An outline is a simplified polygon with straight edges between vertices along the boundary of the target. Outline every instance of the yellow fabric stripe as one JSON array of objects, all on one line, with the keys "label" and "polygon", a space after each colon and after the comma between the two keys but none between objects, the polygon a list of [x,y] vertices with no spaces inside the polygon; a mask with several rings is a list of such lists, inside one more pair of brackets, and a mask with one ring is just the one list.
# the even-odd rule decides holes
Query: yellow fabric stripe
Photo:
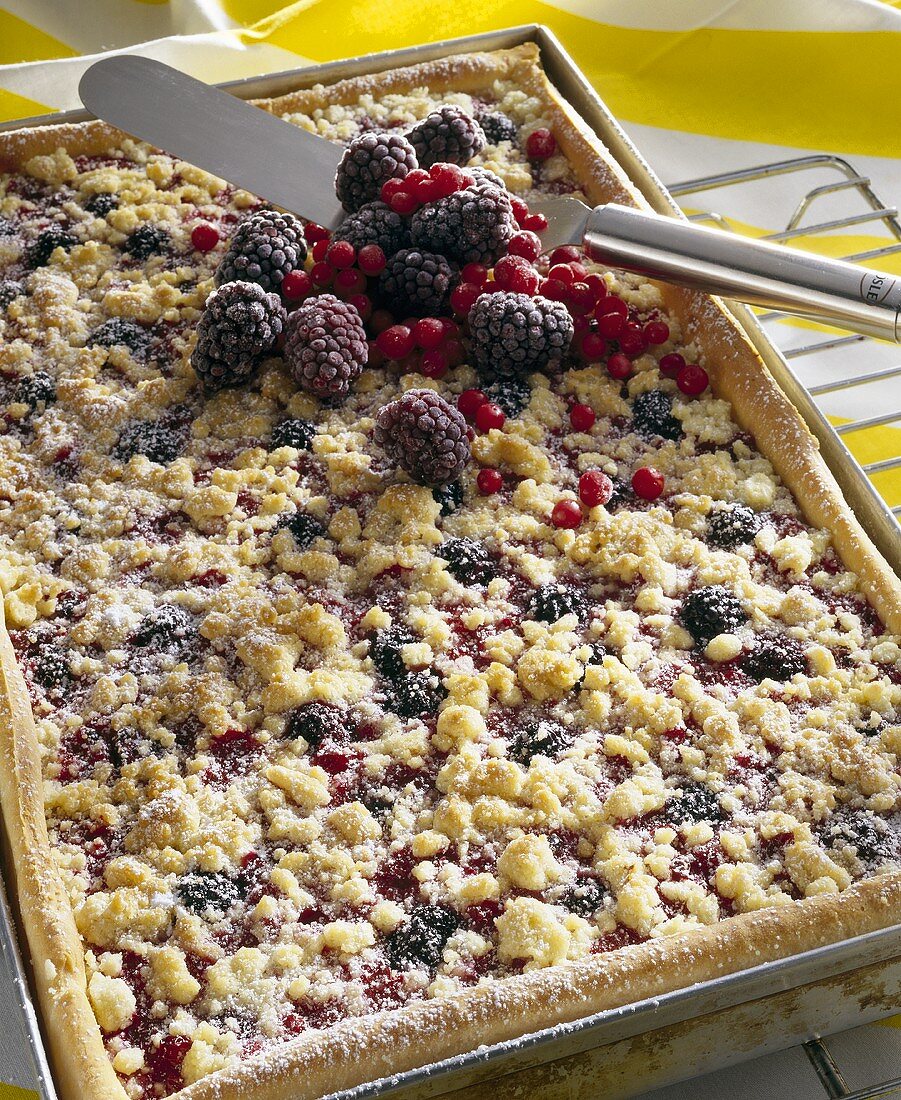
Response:
[{"label": "yellow fabric stripe", "polygon": [[[775,133],[783,144],[877,155],[895,155],[901,114],[901,37],[889,32],[832,33],[710,29],[687,31],[659,31],[611,26],[566,12],[536,0],[397,0],[354,0],[336,18],[334,6],[323,0],[301,0],[255,27],[254,37],[322,61],[530,22],[547,23],[562,39],[587,76],[619,117],[636,122],[746,141],[771,142]],[[878,75],[878,102],[867,107],[861,87],[861,70]],[[247,0],[226,0],[241,5]]]},{"label": "yellow fabric stripe", "polygon": [[34,1091],[25,1089],[12,1085],[4,1084],[0,1083],[0,1100],[39,1100],[38,1094]]},{"label": "yellow fabric stripe", "polygon": [[14,120],[47,113],[53,108],[4,89],[0,87],[0,121]]},{"label": "yellow fabric stripe", "polygon": [[259,22],[273,16],[285,6],[282,0],[218,0],[219,5],[225,14],[237,23],[246,27],[250,27]]},{"label": "yellow fabric stripe", "polygon": [[57,58],[78,56],[78,52],[56,38],[12,14],[0,8],[0,64],[13,64]]},{"label": "yellow fabric stripe", "polygon": [[[883,460],[890,456],[901,455],[901,429],[890,426],[883,426],[852,433],[844,437],[844,441],[855,458],[862,464]],[[872,480],[880,494],[892,507],[901,503],[901,468],[874,475]],[[829,422],[834,426],[849,423],[849,418],[829,416]]]}]

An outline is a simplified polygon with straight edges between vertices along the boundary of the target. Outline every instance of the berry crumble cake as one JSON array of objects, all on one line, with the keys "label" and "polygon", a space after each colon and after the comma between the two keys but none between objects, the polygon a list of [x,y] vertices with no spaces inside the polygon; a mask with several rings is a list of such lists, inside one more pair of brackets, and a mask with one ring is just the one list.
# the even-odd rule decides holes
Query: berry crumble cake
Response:
[{"label": "berry crumble cake", "polygon": [[716,300],[609,272],[570,246],[547,252],[533,196],[577,192],[591,201],[639,201],[614,163],[549,85],[530,46],[312,88],[265,106],[345,147],[335,186],[348,217],[332,234],[99,124],[23,131],[0,143],[0,390],[2,394],[2,797],[23,916],[62,1095],[114,1100],[310,1097],[892,923],[901,900],[901,601],[898,581],[850,514],[803,425]]}]

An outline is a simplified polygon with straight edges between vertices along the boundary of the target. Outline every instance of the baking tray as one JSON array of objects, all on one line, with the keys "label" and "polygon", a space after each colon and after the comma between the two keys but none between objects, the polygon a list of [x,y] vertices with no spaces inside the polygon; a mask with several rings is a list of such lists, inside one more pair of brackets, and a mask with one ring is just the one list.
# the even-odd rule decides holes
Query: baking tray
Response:
[{"label": "baking tray", "polygon": [[[482,1100],[490,1089],[492,1100],[517,1100],[525,1095],[536,1100],[616,1100],[804,1041],[889,1016],[901,1006],[901,924],[720,978],[476,1051],[333,1095],[331,1100],[369,1100],[386,1096],[406,1100],[452,1095],[457,1100]],[[468,52],[508,48],[530,41],[538,44],[547,76],[607,147],[655,211],[682,218],[676,203],[550,30],[540,25],[527,25],[222,84],[241,98],[270,97],[300,88]],[[901,541],[895,519],[793,373],[746,306],[729,302],[730,309],[819,442],[825,460],[863,526],[895,571],[901,573]],[[36,1076],[44,1100],[57,1098],[30,987],[29,969],[20,953],[21,927],[16,910],[0,889],[0,943],[11,965],[27,1029]],[[1,124],[0,131],[89,120],[87,111],[71,111]]]}]

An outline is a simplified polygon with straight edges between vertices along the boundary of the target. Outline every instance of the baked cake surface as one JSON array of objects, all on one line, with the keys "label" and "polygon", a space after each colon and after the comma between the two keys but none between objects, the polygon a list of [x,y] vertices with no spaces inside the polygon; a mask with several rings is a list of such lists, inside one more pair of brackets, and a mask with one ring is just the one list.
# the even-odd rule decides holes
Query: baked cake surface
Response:
[{"label": "baked cake surface", "polygon": [[[449,283],[420,301],[422,243],[409,236],[434,199],[392,218],[362,219],[349,266],[316,229],[253,300],[266,351],[228,357],[250,329],[214,316],[213,284],[235,287],[233,233],[262,204],[189,165],[125,139],[104,155],[35,154],[0,184],[1,574],[6,623],[37,726],[50,848],[83,945],[86,989],[111,1064],[127,1097],[162,1096],[338,1020],[396,1008],[849,888],[901,866],[901,649],[822,529],[811,527],[770,463],[707,384],[706,362],[654,287],[564,252],[530,262],[527,209],[494,197],[489,228],[460,245],[465,220],[428,230],[447,239]],[[513,80],[500,78],[475,95],[424,86],[286,116],[329,139],[359,146],[362,134],[407,135],[421,165],[446,159],[499,176],[513,196],[581,192],[582,180],[554,143],[555,115]],[[320,295],[355,302],[370,345],[341,344],[339,374],[302,375],[299,314],[320,301],[329,333],[348,312]],[[403,393],[426,390],[446,399],[422,443],[401,416],[378,426]],[[452,479],[430,476],[432,438],[465,419]],[[361,272],[366,231],[404,258]],[[539,321],[522,322],[509,299],[520,291],[548,303]],[[489,274],[515,232],[521,261]],[[474,195],[497,194],[498,181],[475,172]],[[361,184],[347,204],[378,197]]]}]

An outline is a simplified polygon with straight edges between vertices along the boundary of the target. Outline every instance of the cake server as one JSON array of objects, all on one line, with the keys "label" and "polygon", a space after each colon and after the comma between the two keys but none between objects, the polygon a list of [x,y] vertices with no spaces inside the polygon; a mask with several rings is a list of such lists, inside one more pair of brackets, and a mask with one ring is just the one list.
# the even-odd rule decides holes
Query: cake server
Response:
[{"label": "cake server", "polygon": [[566,243],[581,244],[592,258],[607,265],[663,281],[733,298],[751,304],[783,311],[881,339],[901,342],[901,279],[890,274],[774,244],[611,203],[592,208],[569,196],[543,199],[529,204],[532,210],[544,213],[550,225],[542,237],[544,248]]},{"label": "cake server", "polygon": [[344,151],[343,147],[302,129],[213,86],[193,78],[153,58],[124,54],[101,59],[84,72],[78,88],[83,105],[94,115],[133,136],[220,177],[280,207],[331,229],[345,216],[334,192],[335,173]]}]

